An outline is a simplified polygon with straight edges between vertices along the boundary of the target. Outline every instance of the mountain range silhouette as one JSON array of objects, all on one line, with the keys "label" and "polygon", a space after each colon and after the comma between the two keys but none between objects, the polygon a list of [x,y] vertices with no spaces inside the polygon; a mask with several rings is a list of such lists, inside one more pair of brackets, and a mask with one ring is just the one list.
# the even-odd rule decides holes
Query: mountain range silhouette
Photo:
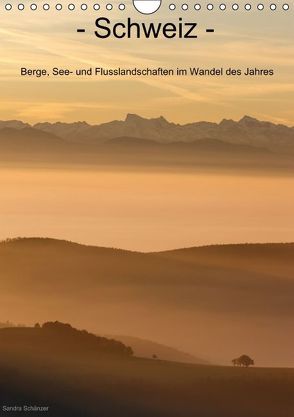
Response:
[{"label": "mountain range silhouette", "polygon": [[97,125],[91,125],[85,122],[64,123],[60,122],[52,123],[47,122],[30,125],[17,120],[0,121],[0,161],[5,162],[60,164],[98,166],[153,168],[202,169],[221,169],[239,171],[285,171],[289,172],[293,170],[294,139],[294,128],[262,121],[246,116],[237,121],[223,119],[220,123],[198,122],[182,125],[169,122],[163,117],[148,119],[129,113],[124,120],[117,120]]}]

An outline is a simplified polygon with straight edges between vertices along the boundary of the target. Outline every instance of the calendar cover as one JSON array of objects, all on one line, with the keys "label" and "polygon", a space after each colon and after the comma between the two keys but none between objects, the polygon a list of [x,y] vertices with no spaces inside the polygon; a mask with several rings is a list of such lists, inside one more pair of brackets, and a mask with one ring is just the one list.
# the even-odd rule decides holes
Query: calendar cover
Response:
[{"label": "calendar cover", "polygon": [[294,111],[293,4],[282,0],[180,0],[2,0],[0,7],[0,403],[1,415],[71,417],[294,417],[294,350],[294,163]]}]

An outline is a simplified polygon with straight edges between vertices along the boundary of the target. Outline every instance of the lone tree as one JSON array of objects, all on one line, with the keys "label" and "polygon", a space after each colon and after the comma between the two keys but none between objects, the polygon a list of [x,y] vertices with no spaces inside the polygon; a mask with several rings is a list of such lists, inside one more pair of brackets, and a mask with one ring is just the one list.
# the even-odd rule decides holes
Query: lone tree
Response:
[{"label": "lone tree", "polygon": [[238,358],[232,360],[233,365],[235,366],[248,367],[252,365],[253,367],[254,363],[254,360],[247,355],[243,354]]}]

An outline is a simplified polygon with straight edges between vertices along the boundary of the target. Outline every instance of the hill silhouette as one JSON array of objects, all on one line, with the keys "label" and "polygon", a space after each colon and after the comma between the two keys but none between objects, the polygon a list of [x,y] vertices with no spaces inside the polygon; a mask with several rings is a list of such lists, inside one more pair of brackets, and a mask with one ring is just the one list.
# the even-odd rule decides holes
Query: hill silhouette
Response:
[{"label": "hill silhouette", "polygon": [[55,149],[59,149],[66,146],[66,142],[60,138],[50,133],[40,131],[28,126],[19,129],[11,127],[7,127],[0,129],[0,148],[2,152],[23,152],[32,151],[36,152],[47,151],[53,152]]},{"label": "hill silhouette", "polygon": [[[228,367],[172,363],[160,360],[141,359],[113,354],[107,355],[101,354],[101,339],[84,332],[79,332],[68,325],[57,323],[50,323],[42,328],[12,329],[0,329],[0,399],[4,407],[15,407],[18,415],[26,414],[25,407],[32,409],[39,415],[42,407],[50,417],[96,417],[98,413],[105,417],[147,417],[152,416],[163,417],[194,416],[213,417],[292,417],[294,410],[294,402],[292,392],[294,377],[294,369],[273,369]],[[107,341],[107,348],[103,343],[103,351],[111,346],[112,341]],[[75,340],[80,348],[76,349]],[[68,342],[65,347],[66,338]]]},{"label": "hill silhouette", "polygon": [[[31,238],[7,241],[0,244],[0,262],[1,288],[0,299],[3,316],[15,322],[33,323],[36,317],[47,322],[52,314],[66,322],[71,321],[77,327],[89,327],[93,333],[106,334],[125,334],[151,340],[190,352],[198,357],[205,357],[213,363],[226,363],[240,351],[245,351],[254,357],[259,364],[281,366],[293,365],[291,326],[294,310],[294,256],[294,244],[247,244],[200,247],[156,253],[141,253],[115,249],[86,246],[64,241]],[[220,339],[222,346],[221,350],[215,347]],[[19,307],[15,311],[10,307],[16,303]]]},{"label": "hill silhouette", "polygon": [[240,170],[268,170],[293,171],[294,135],[294,128],[262,121],[246,116],[237,121],[223,119],[220,123],[198,122],[182,125],[169,122],[162,117],[154,119],[147,119],[136,115],[128,114],[125,120],[93,125],[84,122],[64,123],[41,123],[31,126],[20,121],[0,121],[0,160],[7,162],[21,161],[26,162],[40,162],[54,164],[81,164],[98,166],[114,166],[159,167],[170,166],[189,169],[218,168]]},{"label": "hill silhouette", "polygon": [[7,351],[13,352],[16,346],[21,346],[26,353],[31,352],[31,354],[60,356],[61,355],[88,355],[92,354],[97,355],[112,355],[124,358],[132,356],[133,352],[131,348],[116,340],[97,336],[84,330],[78,330],[74,328],[69,324],[56,321],[54,322],[47,322],[40,326],[39,324],[34,327],[10,327],[0,329],[0,350],[8,349]]}]

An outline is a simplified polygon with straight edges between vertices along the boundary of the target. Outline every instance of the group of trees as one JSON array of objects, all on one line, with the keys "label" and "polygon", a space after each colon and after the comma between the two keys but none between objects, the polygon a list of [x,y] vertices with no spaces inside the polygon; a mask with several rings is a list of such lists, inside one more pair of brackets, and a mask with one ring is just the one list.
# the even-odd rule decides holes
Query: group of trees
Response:
[{"label": "group of trees", "polygon": [[244,354],[239,357],[232,360],[233,365],[235,366],[248,367],[252,365],[254,365],[254,360],[247,355]]}]

